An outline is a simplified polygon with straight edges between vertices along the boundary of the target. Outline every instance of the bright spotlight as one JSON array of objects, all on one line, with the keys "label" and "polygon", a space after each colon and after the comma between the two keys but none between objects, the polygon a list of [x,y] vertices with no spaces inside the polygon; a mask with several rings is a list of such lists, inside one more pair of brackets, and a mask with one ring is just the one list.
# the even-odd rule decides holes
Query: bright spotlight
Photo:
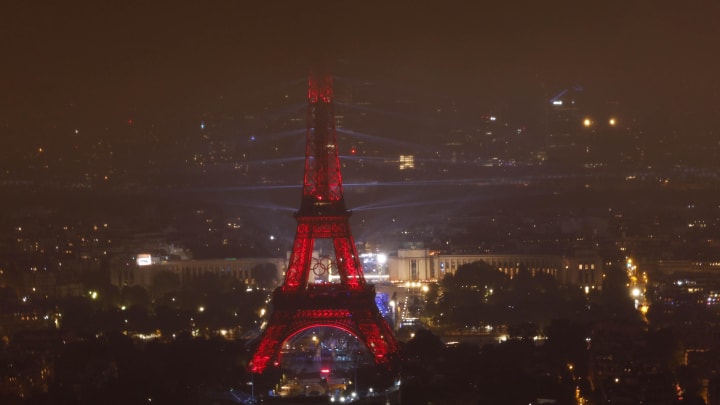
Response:
[{"label": "bright spotlight", "polygon": [[378,253],[376,257],[378,264],[382,265],[386,263],[387,259],[387,255],[382,253]]}]

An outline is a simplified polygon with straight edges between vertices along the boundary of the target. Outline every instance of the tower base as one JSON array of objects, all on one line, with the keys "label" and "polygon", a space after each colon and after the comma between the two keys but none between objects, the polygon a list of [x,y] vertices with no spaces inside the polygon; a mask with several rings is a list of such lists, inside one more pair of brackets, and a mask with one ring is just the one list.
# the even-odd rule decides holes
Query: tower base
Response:
[{"label": "tower base", "polygon": [[382,317],[376,305],[374,285],[367,285],[361,290],[354,290],[332,285],[309,285],[307,291],[286,291],[281,288],[276,289],[273,295],[273,312],[250,365],[251,372],[262,373],[267,366],[279,366],[283,343],[297,334],[308,329],[318,327],[330,327],[345,331],[353,335],[365,344],[377,365],[391,368],[395,368],[395,356],[397,352],[397,343],[388,325]]}]

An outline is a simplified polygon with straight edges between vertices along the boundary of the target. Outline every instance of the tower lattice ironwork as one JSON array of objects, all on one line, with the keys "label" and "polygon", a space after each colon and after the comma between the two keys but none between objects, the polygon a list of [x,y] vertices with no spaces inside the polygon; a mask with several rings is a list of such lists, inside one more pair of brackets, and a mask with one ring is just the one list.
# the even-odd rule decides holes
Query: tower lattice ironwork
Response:
[{"label": "tower lattice ironwork", "polygon": [[[272,301],[273,309],[250,364],[251,371],[261,373],[269,366],[279,366],[282,344],[300,332],[315,327],[334,327],[350,333],[366,345],[376,364],[391,367],[398,348],[393,332],[381,314],[375,302],[375,287],[366,282],[349,225],[350,212],[345,207],[338,153],[333,106],[333,90],[332,75],[316,71],[310,74],[308,90],[308,110],[304,178],[301,205],[296,214],[297,230],[283,285],[274,290]],[[317,242],[322,239],[334,249],[334,256],[315,257],[313,253]],[[327,281],[334,276],[335,282]]]}]

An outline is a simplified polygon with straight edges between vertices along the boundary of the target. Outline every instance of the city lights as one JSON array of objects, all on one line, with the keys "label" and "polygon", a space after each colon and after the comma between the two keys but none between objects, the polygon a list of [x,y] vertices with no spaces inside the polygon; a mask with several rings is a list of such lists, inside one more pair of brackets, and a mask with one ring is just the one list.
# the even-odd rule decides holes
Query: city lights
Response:
[{"label": "city lights", "polygon": [[214,2],[211,7],[149,5],[144,2],[13,2],[6,12],[2,98],[0,164],[0,403],[368,403],[392,405],[433,403],[714,404],[720,391],[720,226],[719,57],[712,49],[720,36],[720,8],[712,1],[649,8],[647,2],[595,2],[589,7],[567,2],[499,2],[384,3],[382,9],[358,2]]}]

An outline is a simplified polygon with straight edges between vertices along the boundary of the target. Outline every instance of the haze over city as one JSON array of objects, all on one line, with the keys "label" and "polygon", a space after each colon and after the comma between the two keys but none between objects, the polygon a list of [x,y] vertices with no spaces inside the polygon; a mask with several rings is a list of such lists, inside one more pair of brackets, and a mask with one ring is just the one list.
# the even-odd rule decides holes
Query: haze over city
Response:
[{"label": "haze over city", "polygon": [[8,130],[42,137],[47,125],[100,129],[131,119],[158,124],[194,118],[224,106],[224,112],[237,114],[256,105],[257,92],[303,77],[315,54],[326,54],[337,58],[334,74],[377,83],[382,98],[396,99],[409,90],[435,105],[454,99],[463,109],[478,110],[506,105],[520,116],[536,98],[550,97],[575,84],[580,84],[604,100],[619,101],[633,118],[655,122],[658,128],[684,129],[687,124],[706,131],[712,128],[720,90],[715,75],[720,62],[713,46],[718,36],[717,4],[703,1],[681,6],[674,2],[612,1],[586,4],[572,1],[532,2],[483,2],[478,4],[421,2],[395,4],[339,2],[317,2],[265,4],[252,2],[129,2],[113,5],[79,1],[50,4],[14,1],[4,3],[3,52],[8,62],[3,68],[2,122]]},{"label": "haze over city", "polygon": [[[198,153],[189,142],[205,127],[236,151],[253,139],[272,143],[277,150],[269,164],[298,163],[294,169],[283,169],[289,186],[295,186],[301,168],[304,119],[272,127],[272,123],[303,112],[302,88],[311,63],[320,55],[333,61],[337,99],[354,108],[356,115],[370,114],[376,121],[348,118],[343,156],[359,142],[376,143],[369,157],[384,158],[394,153],[434,152],[479,128],[489,116],[498,116],[501,122],[523,132],[513,139],[540,145],[546,140],[548,101],[568,88],[583,88],[583,109],[599,114],[611,109],[628,136],[642,136],[646,167],[714,161],[717,151],[717,110],[720,103],[720,86],[715,76],[720,60],[711,47],[718,36],[716,4],[702,3],[680,6],[672,2],[608,2],[585,4],[569,1],[466,4],[462,3],[356,4],[349,2],[317,2],[270,5],[228,2],[125,3],[111,6],[79,1],[50,5],[14,1],[6,3],[3,52],[6,56],[0,113],[6,165],[41,150],[48,160],[63,160],[64,153],[94,153],[87,149],[115,148],[112,159],[102,163],[142,176],[148,160],[174,159],[181,162]],[[277,201],[263,194],[255,202],[295,209],[289,193]],[[496,157],[487,145],[463,159]],[[474,177],[470,170],[454,175],[453,179]],[[167,176],[173,177],[177,167],[161,167]],[[231,173],[223,180],[226,186],[236,182]],[[599,140],[610,150],[614,140]],[[251,177],[269,176],[255,169]],[[365,177],[357,181],[383,181]]]}]

